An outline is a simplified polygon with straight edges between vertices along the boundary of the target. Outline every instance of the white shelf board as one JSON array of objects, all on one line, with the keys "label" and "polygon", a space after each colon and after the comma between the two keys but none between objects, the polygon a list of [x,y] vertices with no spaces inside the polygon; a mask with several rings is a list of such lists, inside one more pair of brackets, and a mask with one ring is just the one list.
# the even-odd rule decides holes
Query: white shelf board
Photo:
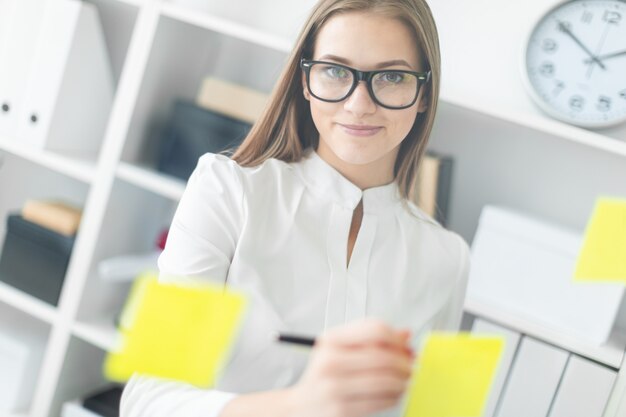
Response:
[{"label": "white shelf board", "polygon": [[192,9],[172,3],[162,3],[160,7],[161,15],[183,22],[208,29],[215,32],[222,34],[274,50],[285,53],[289,53],[292,48],[292,42],[281,37],[261,31],[239,23],[220,17],[212,15],[204,11]]},{"label": "white shelf board", "polygon": [[186,186],[185,182],[177,178],[157,172],[149,168],[140,167],[126,162],[120,162],[117,169],[117,177],[122,180],[154,193],[176,201],[180,199]]},{"label": "white shelf board", "polygon": [[38,149],[32,147],[20,145],[14,140],[0,137],[0,151],[5,151],[21,158],[27,160],[85,183],[90,184],[95,176],[96,168],[96,161],[83,158],[69,156],[49,151]]},{"label": "white shelf board", "polygon": [[54,324],[58,316],[58,311],[55,307],[43,301],[9,285],[3,282],[0,282],[0,301],[47,323]]},{"label": "white shelf board", "polygon": [[495,118],[513,123],[523,127],[526,127],[577,143],[588,146],[618,155],[626,157],[626,142],[615,138],[609,137],[599,133],[563,123],[538,114],[528,113],[507,108],[504,106],[495,106],[491,104],[483,103],[473,98],[452,94],[446,91],[442,91],[439,98],[444,102],[463,108],[481,113]]},{"label": "white shelf board", "polygon": [[524,318],[517,314],[506,311],[499,307],[492,306],[483,302],[479,302],[468,297],[465,302],[464,312],[481,317],[519,332],[523,334],[531,336],[579,355],[617,369],[621,366],[626,346],[626,335],[615,332],[604,345],[593,345],[538,322]]},{"label": "white shelf board", "polygon": [[105,351],[114,351],[118,349],[120,341],[120,334],[114,326],[110,319],[98,319],[96,320],[87,320],[75,322],[72,327],[72,332],[76,337]]}]

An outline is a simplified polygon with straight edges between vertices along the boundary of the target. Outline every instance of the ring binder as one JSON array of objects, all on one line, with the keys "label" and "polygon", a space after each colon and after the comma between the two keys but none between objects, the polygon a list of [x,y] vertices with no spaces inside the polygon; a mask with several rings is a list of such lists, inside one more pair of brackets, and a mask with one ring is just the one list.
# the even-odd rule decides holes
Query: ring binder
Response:
[{"label": "ring binder", "polygon": [[[11,22],[11,26],[0,34],[0,60],[3,64],[0,69],[0,133],[19,141],[43,149],[66,151],[86,157],[95,157],[104,131],[113,96],[113,80],[105,43],[95,6],[75,0],[26,0],[5,0],[6,19]],[[89,100],[85,102],[85,91],[89,91]]]}]

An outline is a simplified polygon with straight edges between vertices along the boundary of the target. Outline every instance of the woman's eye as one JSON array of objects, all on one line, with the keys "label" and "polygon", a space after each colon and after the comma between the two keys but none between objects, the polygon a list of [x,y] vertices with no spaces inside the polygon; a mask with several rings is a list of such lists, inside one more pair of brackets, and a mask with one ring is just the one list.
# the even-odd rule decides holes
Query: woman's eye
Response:
[{"label": "woman's eye", "polygon": [[325,70],[326,73],[329,77],[337,79],[344,79],[349,77],[350,75],[349,70],[348,72],[345,68],[334,66],[328,66]]},{"label": "woman's eye", "polygon": [[401,83],[404,79],[404,74],[395,72],[388,72],[384,73],[379,74],[379,80],[385,82],[395,84]]}]

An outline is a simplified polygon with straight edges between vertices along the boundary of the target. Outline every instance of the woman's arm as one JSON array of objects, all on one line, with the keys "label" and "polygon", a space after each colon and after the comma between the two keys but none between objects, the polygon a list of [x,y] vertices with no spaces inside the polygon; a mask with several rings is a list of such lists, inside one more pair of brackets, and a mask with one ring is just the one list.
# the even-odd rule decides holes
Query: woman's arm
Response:
[{"label": "woman's arm", "polygon": [[204,279],[220,284],[225,283],[232,258],[236,248],[246,216],[245,197],[240,169],[235,162],[221,155],[205,154],[199,161],[187,184],[186,188],[177,208],[170,227],[165,248],[159,259],[159,267],[162,279],[182,279],[191,277]]},{"label": "woman's arm", "polygon": [[407,343],[410,335],[405,331],[398,331],[377,320],[368,319],[335,328],[318,338],[305,373],[297,384],[290,388],[240,395],[213,390],[204,390],[178,382],[138,376],[133,376],[124,390],[120,407],[120,416],[125,417],[330,417],[362,417],[394,406],[400,401],[410,379],[413,357]]}]

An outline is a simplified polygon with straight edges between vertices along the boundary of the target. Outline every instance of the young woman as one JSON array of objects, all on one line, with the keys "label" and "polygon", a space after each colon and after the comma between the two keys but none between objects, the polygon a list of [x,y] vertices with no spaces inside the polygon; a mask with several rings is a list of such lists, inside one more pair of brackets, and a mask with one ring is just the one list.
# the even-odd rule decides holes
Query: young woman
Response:
[{"label": "young woman", "polygon": [[[251,295],[251,306],[234,349],[215,390],[202,390],[180,383],[134,376],[125,388],[121,409],[122,417],[228,417],[245,416],[336,417],[376,415],[401,416],[403,398],[415,359],[412,352],[429,330],[455,330],[459,325],[468,271],[468,248],[464,241],[429,218],[411,202],[411,191],[435,116],[440,76],[438,37],[431,13],[424,0],[321,0],[314,9],[301,34],[264,113],[232,159],[217,155],[203,155],[190,180],[172,223],[167,245],[160,259],[161,279],[176,276],[206,279],[235,287]],[[277,330],[318,337],[312,350],[277,344],[272,336]]]}]

